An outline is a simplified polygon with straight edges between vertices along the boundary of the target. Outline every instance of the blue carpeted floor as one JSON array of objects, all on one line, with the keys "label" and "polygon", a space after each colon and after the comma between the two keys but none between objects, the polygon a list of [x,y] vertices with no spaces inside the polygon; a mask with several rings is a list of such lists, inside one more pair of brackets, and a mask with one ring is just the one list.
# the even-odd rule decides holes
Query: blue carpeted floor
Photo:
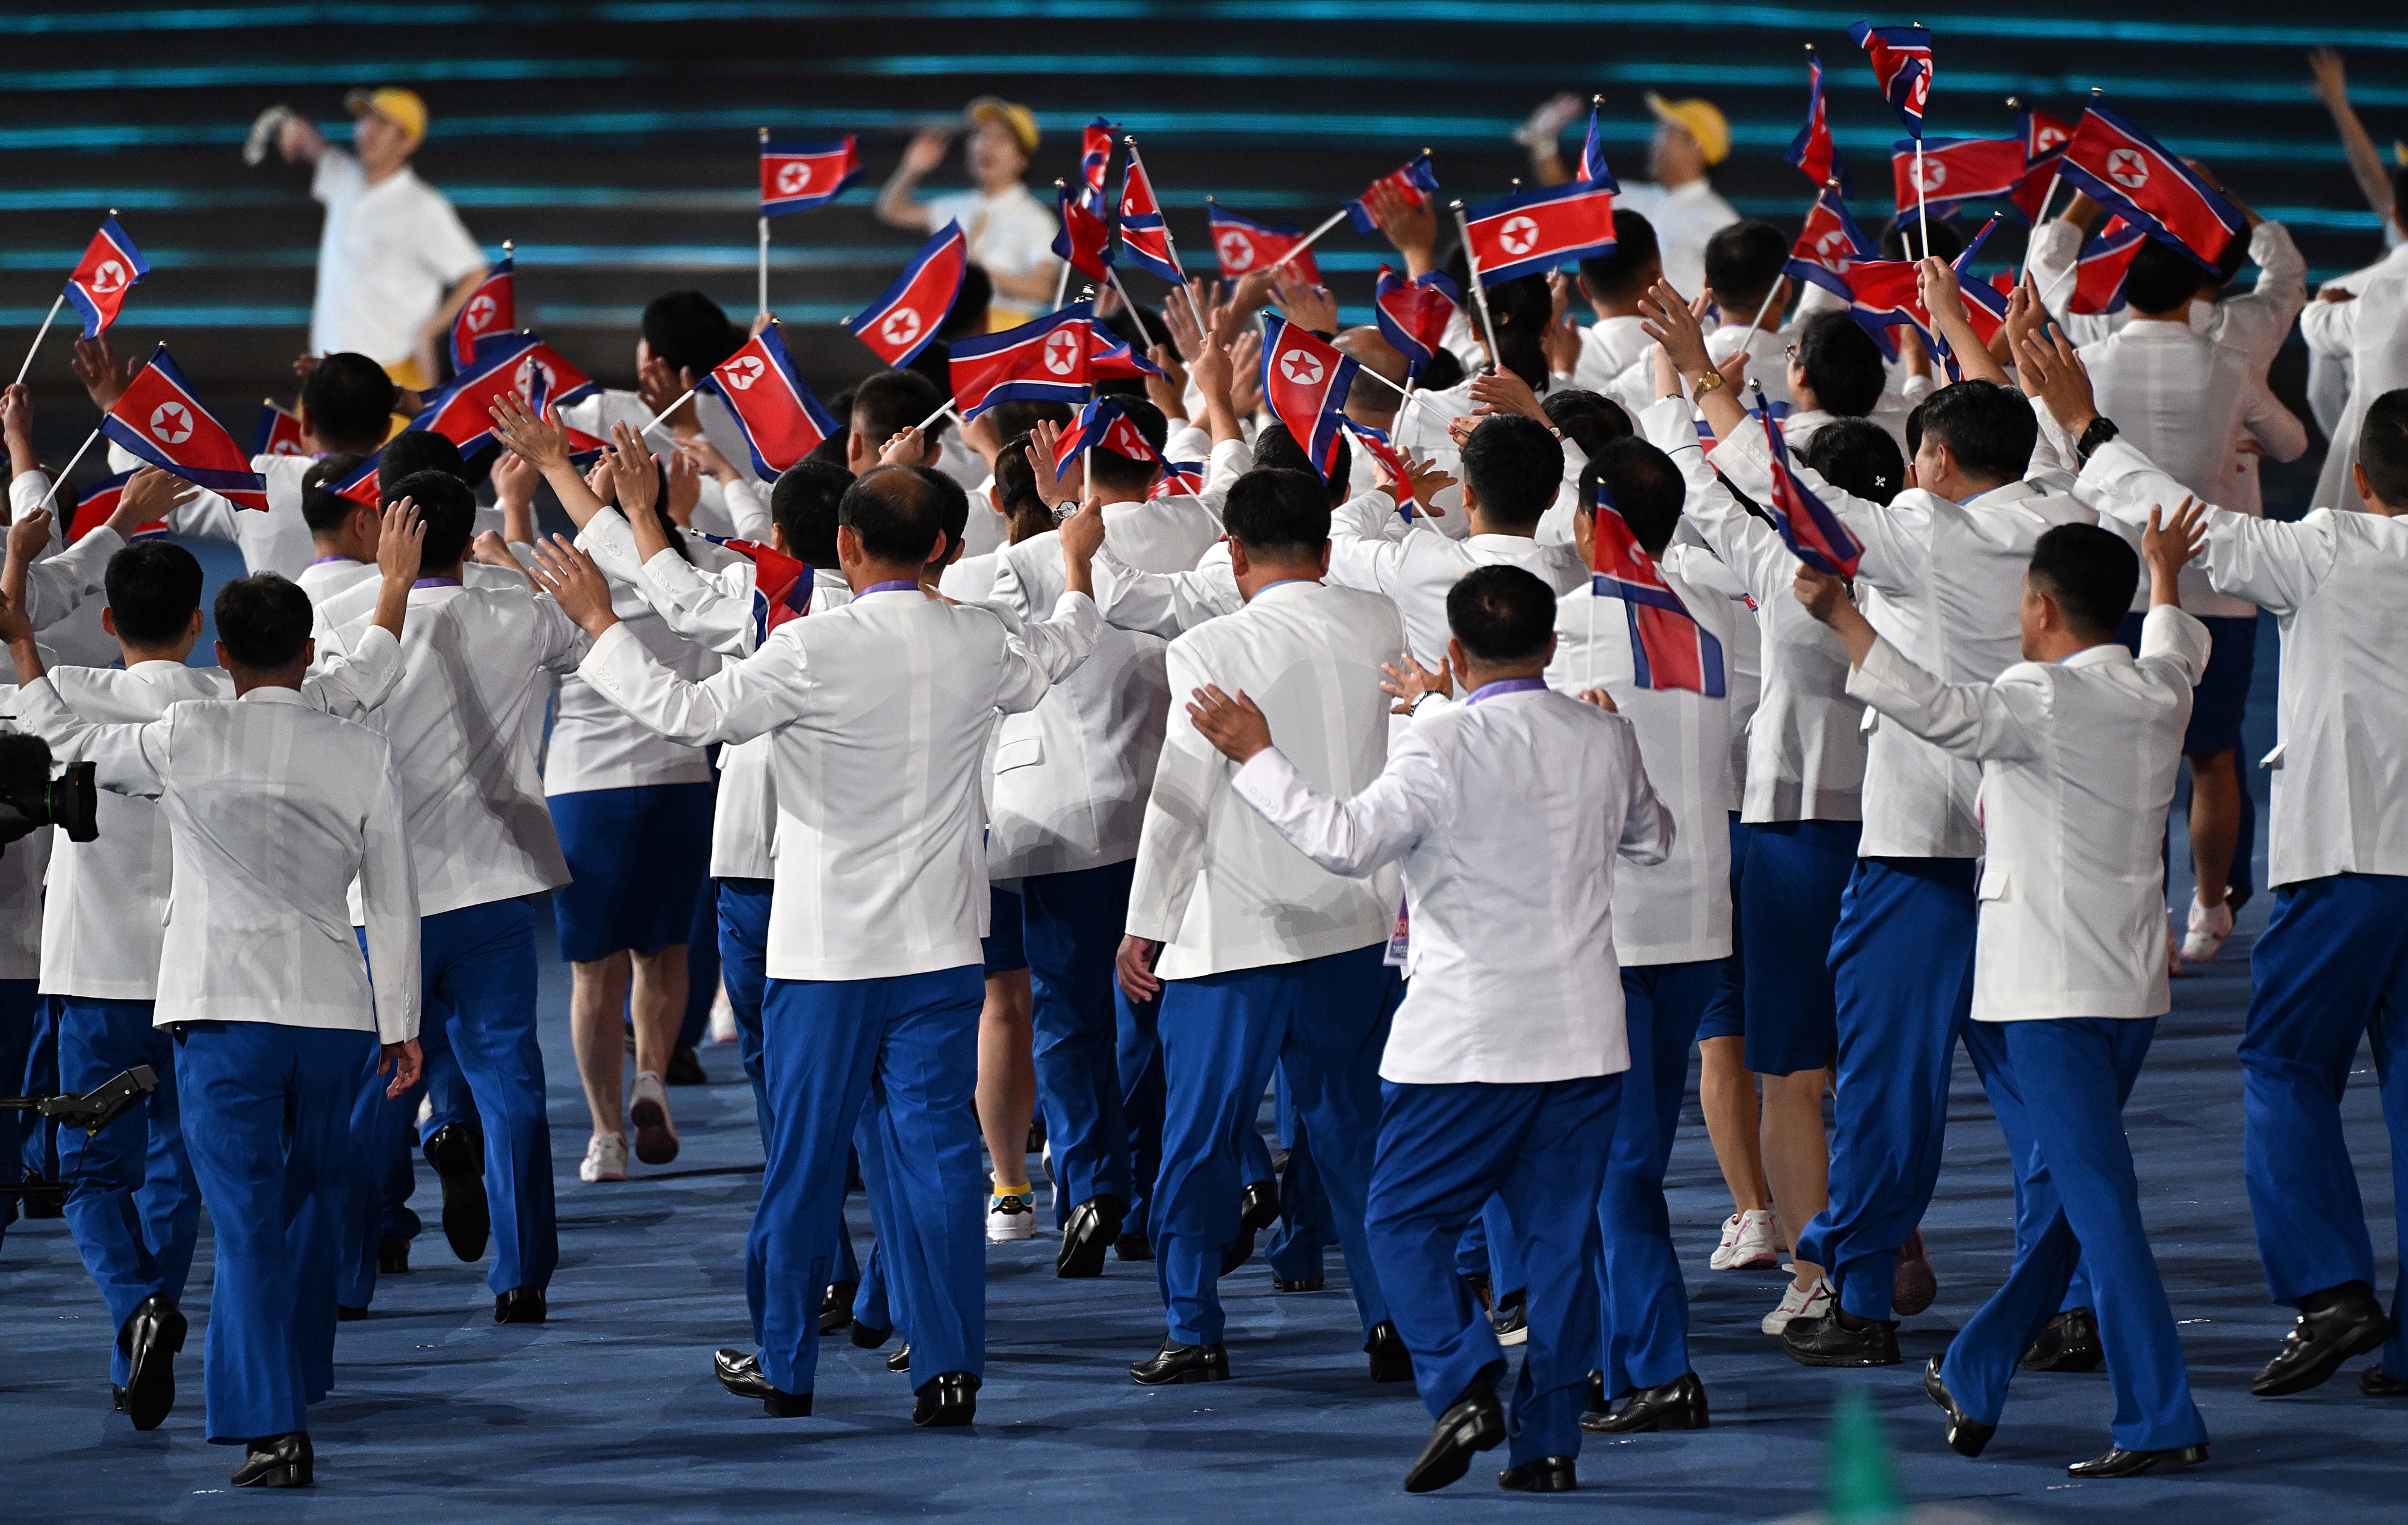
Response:
[{"label": "blue carpeted floor", "polygon": [[[340,1519],[466,1522],[513,1516],[599,1521],[915,1514],[1017,1518],[1385,1518],[1401,1510],[1561,1508],[1625,1520],[1770,1519],[1816,1506],[1831,1403],[1850,1385],[1870,1392],[1887,1429],[1906,1494],[2029,1517],[2183,1508],[2194,1518],[2401,1518],[2408,1456],[2396,1443],[2408,1404],[2360,1398],[2352,1373],[2311,1395],[2274,1403],[2249,1398],[2245,1380],[2279,1343],[2288,1314],[2266,1303],[2240,1176],[2242,1118],[2232,1052],[2246,996],[2247,933],[2264,925],[2262,896],[2221,963],[2184,982],[2128,1111],[2148,1216],[2216,1453],[2211,1468],[2164,1478],[2074,1485],[2061,1467],[2102,1449],[2112,1403],[2105,1374],[2024,1377],[1986,1458],[1968,1462],[1946,1452],[1916,1374],[2003,1273],[2011,1229],[2000,1140],[1968,1065],[1959,1064],[1947,1169],[1926,1228],[1942,1283],[1939,1302],[1902,1331],[1905,1365],[1867,1374],[1812,1372],[1789,1363],[1755,1326],[1780,1293],[1777,1273],[1703,1271],[1727,1200],[1693,1109],[1673,1160],[1672,1214],[1691,1280],[1694,1355],[1714,1405],[1713,1430],[1588,1446],[1580,1495],[1549,1503],[1498,1494],[1484,1469],[1426,1503],[1396,1489],[1427,1426],[1409,1390],[1369,1384],[1339,1266],[1324,1294],[1273,1295],[1259,1258],[1226,1281],[1236,1382],[1165,1391],[1137,1389],[1124,1369],[1159,1340],[1152,1267],[1112,1263],[1099,1283],[1058,1283],[1050,1237],[990,1253],[990,1368],[975,1431],[914,1432],[905,1380],[839,1336],[825,1345],[813,1419],[775,1422],[715,1387],[709,1351],[744,1339],[740,1245],[757,1185],[758,1142],[731,1045],[705,1050],[715,1085],[674,1092],[686,1150],[673,1168],[603,1188],[575,1181],[586,1127],[566,1045],[565,971],[547,963],[544,981],[564,1255],[545,1327],[494,1327],[480,1268],[452,1261],[433,1224],[434,1181],[423,1173],[416,1273],[383,1282],[371,1319],[341,1327],[337,1391],[311,1415],[321,1480],[314,1493],[258,1496],[225,1488],[238,1453],[200,1441],[198,1348],[208,1284],[207,1239],[187,1302],[195,1318],[179,1410],[160,1431],[138,1435],[108,1410],[106,1316],[61,1222],[19,1223],[0,1245],[0,1472],[8,1519]],[[2391,1195],[2371,1074],[2346,1108],[2388,1289]],[[2274,641],[2268,630],[2252,732],[2263,734]]]}]

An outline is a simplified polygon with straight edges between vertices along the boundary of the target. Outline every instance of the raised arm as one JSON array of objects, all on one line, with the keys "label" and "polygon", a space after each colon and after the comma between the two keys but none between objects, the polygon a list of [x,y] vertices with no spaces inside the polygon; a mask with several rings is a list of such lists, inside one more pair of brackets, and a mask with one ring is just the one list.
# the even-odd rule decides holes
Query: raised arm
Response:
[{"label": "raised arm", "polygon": [[1848,652],[1852,664],[1847,693],[1942,749],[1977,760],[2023,758],[2038,755],[2037,726],[2048,703],[2048,690],[2038,683],[1947,683],[1908,659],[1875,634],[1871,626],[1848,599],[1845,584],[1840,579],[1799,566],[1794,595],[1814,618],[1831,627]]}]

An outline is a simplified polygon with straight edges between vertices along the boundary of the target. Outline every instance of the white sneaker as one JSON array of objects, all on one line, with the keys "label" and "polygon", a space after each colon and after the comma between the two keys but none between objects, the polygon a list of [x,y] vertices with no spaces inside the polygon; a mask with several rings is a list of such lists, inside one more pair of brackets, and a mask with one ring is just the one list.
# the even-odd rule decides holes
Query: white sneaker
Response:
[{"label": "white sneaker", "polygon": [[652,1071],[638,1072],[630,1096],[629,1118],[635,1129],[635,1155],[638,1159],[649,1165],[664,1165],[674,1161],[680,1152],[680,1140],[670,1115],[665,1086],[660,1076]]},{"label": "white sneaker", "polygon": [[1032,1188],[1025,1193],[990,1195],[986,1229],[987,1242],[994,1244],[1030,1240],[1037,1232],[1034,1207],[1034,1192]]},{"label": "white sneaker", "polygon": [[1721,1241],[1710,1262],[1710,1270],[1755,1269],[1776,1264],[1779,1259],[1775,1216],[1770,1210],[1749,1210],[1726,1219]]},{"label": "white sneaker", "polygon": [[709,1017],[707,1034],[709,1042],[715,1044],[738,1041],[739,1032],[728,996],[723,984],[716,993]]},{"label": "white sneaker", "polygon": [[2166,955],[2170,977],[2180,977],[2185,972],[2180,945],[2171,924],[2171,913],[2166,929]]},{"label": "white sneaker", "polygon": [[2181,948],[2181,957],[2188,961],[2210,962],[2216,958],[2222,945],[2232,932],[2234,921],[2228,900],[2211,908],[2200,903],[2195,896],[2188,908],[2186,934]]},{"label": "white sneaker", "polygon": [[1759,1327],[1768,1335],[1780,1335],[1791,1320],[1798,1317],[1821,1317],[1828,1315],[1831,1304],[1831,1292],[1827,1282],[1819,1278],[1811,1288],[1801,1288],[1793,1284],[1787,1288],[1778,1307],[1764,1316]]},{"label": "white sneaker", "polygon": [[589,1184],[625,1181],[628,1153],[626,1141],[623,1133],[598,1134],[591,1135],[588,1150],[579,1171],[580,1180]]}]

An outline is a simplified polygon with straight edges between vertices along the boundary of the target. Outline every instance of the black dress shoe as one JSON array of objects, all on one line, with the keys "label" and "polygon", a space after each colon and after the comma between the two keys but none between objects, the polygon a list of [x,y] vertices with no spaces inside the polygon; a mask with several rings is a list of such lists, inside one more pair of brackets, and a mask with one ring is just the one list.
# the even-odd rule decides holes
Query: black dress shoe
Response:
[{"label": "black dress shoe", "polygon": [[1245,1263],[1253,1256],[1256,1233],[1276,1221],[1281,1209],[1276,1181],[1265,1180],[1247,1184],[1241,1195],[1241,1214],[1237,1236],[1224,1247],[1220,1274],[1225,1276]]},{"label": "black dress shoe", "polygon": [[2378,1362],[2360,1373],[2359,1385],[2362,1394],[2373,1397],[2396,1397],[2408,1396],[2408,1382],[2392,1376]]},{"label": "black dress shoe", "polygon": [[2048,1321],[2024,1352],[2019,1365],[2028,1371],[2085,1373],[2096,1370],[2106,1360],[2094,1313],[2085,1306],[2062,1311]]},{"label": "black dress shoe", "polygon": [[1510,1467],[1499,1473],[1498,1484],[1503,1489],[1540,1492],[1570,1491],[1577,1489],[1575,1459],[1569,1457],[1549,1457]]},{"label": "black dress shoe", "polygon": [[1709,1411],[1706,1391],[1698,1376],[1692,1371],[1670,1383],[1630,1392],[1620,1407],[1609,1413],[1584,1413],[1579,1422],[1584,1432],[1608,1434],[1654,1432],[1666,1430],[1701,1430],[1709,1427]]},{"label": "black dress shoe", "polygon": [[772,1417],[810,1417],[812,1401],[811,1392],[789,1393],[775,1388],[760,1368],[757,1357],[724,1347],[714,1354],[714,1374],[724,1388],[738,1396],[762,1400],[766,1412]]},{"label": "black dress shoe", "polygon": [[544,1290],[537,1288],[517,1288],[495,1296],[494,1319],[497,1324],[543,1323],[547,1317],[547,1303]]},{"label": "black dress shoe", "polygon": [[694,1086],[709,1084],[710,1077],[701,1065],[695,1048],[683,1043],[677,1043],[674,1048],[662,1079],[666,1086]]},{"label": "black dress shoe", "polygon": [[2300,1300],[2299,1316],[2279,1354],[2251,1381],[2250,1391],[2257,1396],[2283,1396],[2310,1389],[2329,1379],[2349,1358],[2373,1350],[2389,1337],[2389,1321],[2367,1284],[2352,1281]]},{"label": "black dress shoe", "polygon": [[819,1312],[820,1333],[824,1336],[843,1330],[853,1324],[853,1302],[858,1289],[857,1282],[831,1282],[826,1289]]},{"label": "black dress shoe", "polygon": [[2080,1478],[2112,1478],[2136,1475],[2160,1467],[2178,1468],[2200,1464],[2209,1460],[2209,1446],[2202,1443],[2189,1446],[2158,1450],[2129,1451],[2114,1447],[2100,1457],[2088,1461],[2071,1464],[2066,1469],[2069,1475]]},{"label": "black dress shoe", "polygon": [[1488,1380],[1476,1380],[1439,1418],[1424,1449],[1405,1476],[1402,1486],[1407,1492],[1421,1493],[1446,1488],[1465,1475],[1476,1452],[1492,1449],[1506,1437],[1505,1416]]},{"label": "black dress shoe", "polygon": [[1155,1258],[1149,1235],[1141,1232],[1122,1232],[1114,1242],[1114,1252],[1122,1261],[1151,1261]]},{"label": "black dress shoe", "polygon": [[378,1267],[380,1275],[406,1274],[410,1273],[409,1257],[410,1241],[408,1236],[397,1234],[386,1234],[380,1237],[379,1251]]},{"label": "black dress shoe", "polygon": [[1932,1403],[1943,1411],[1947,1418],[1946,1442],[1952,1450],[1967,1458],[1977,1458],[1996,1433],[1996,1426],[1973,1420],[1967,1415],[1945,1385],[1942,1375],[1942,1357],[1935,1355],[1928,1359],[1923,1380],[1924,1390]]},{"label": "black dress shoe", "polygon": [[473,1261],[483,1256],[490,1234],[490,1208],[484,1178],[484,1152],[481,1138],[466,1124],[446,1124],[426,1141],[423,1152],[441,1182],[443,1231],[452,1251],[461,1261]]},{"label": "black dress shoe", "polygon": [[867,1349],[881,1348],[893,1333],[892,1328],[880,1328],[857,1319],[851,1326],[849,1336],[851,1343],[857,1347]]},{"label": "black dress shoe", "polygon": [[1373,1327],[1364,1347],[1369,1358],[1369,1374],[1374,1383],[1410,1382],[1414,1378],[1414,1372],[1410,1352],[1392,1321],[1383,1320]]},{"label": "black dress shoe", "polygon": [[155,1430],[171,1412],[176,1398],[172,1358],[182,1349],[188,1331],[187,1319],[164,1295],[154,1294],[135,1308],[118,1332],[119,1348],[129,1357],[130,1370],[122,1405],[136,1431]]},{"label": "black dress shoe", "polygon": [[1064,1229],[1056,1260],[1056,1276],[1067,1279],[1091,1278],[1100,1275],[1110,1245],[1118,1237],[1126,1204],[1115,1197],[1096,1196],[1079,1205],[1071,1214]]},{"label": "black dress shoe", "polygon": [[21,1213],[28,1219],[59,1219],[64,1216],[65,1189],[64,1186],[29,1173],[24,1179],[20,1199]]},{"label": "black dress shoe", "polygon": [[910,1346],[908,1341],[884,1359],[885,1368],[891,1373],[904,1374],[910,1370]]},{"label": "black dress shoe", "polygon": [[1157,1355],[1130,1366],[1131,1377],[1140,1385],[1155,1386],[1222,1381],[1231,1376],[1225,1345],[1183,1345],[1166,1339]]},{"label": "black dress shoe", "polygon": [[1588,1375],[1584,1409],[1585,1415],[1603,1415],[1612,1412],[1612,1405],[1606,1394],[1603,1374],[1600,1371],[1592,1371]]},{"label": "black dress shoe", "polygon": [[1897,1364],[1900,1361],[1895,1321],[1858,1319],[1836,1307],[1826,1316],[1792,1318],[1782,1333],[1783,1351],[1799,1363],[1810,1366],[1853,1368]]},{"label": "black dress shoe", "polygon": [[337,1322],[363,1321],[368,1317],[368,1310],[366,1306],[355,1307],[337,1303]]},{"label": "black dress shoe", "polygon": [[975,1420],[976,1393],[982,1385],[980,1376],[964,1371],[939,1374],[917,1388],[911,1421],[918,1427],[953,1427],[969,1425]]},{"label": "black dress shoe", "polygon": [[1294,1280],[1282,1280],[1275,1277],[1272,1283],[1275,1292],[1293,1293],[1312,1292],[1324,1290],[1326,1286],[1326,1278],[1305,1278]]},{"label": "black dress shoe", "polygon": [[250,1441],[246,1461],[231,1475],[232,1485],[237,1487],[289,1488],[314,1486],[314,1454],[307,1432],[294,1432]]}]

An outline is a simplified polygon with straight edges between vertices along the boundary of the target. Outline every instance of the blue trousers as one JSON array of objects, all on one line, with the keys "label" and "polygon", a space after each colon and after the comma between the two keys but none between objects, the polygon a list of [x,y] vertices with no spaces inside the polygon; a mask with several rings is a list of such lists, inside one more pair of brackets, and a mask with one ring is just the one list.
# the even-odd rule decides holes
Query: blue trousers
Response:
[{"label": "blue trousers", "polygon": [[1133,1194],[1129,1141],[1118,1060],[1114,959],[1126,920],[1134,861],[1023,879],[1024,946],[1031,981],[1035,1074],[1055,1183],[1057,1213],[1099,1197],[1112,1198],[1125,1209]]},{"label": "blue trousers", "polygon": [[1891,1319],[1896,1251],[1921,1221],[1935,1187],[1942,1161],[1948,1092],[1956,1045],[1970,1014],[1977,914],[1972,859],[1861,858],[1847,887],[1828,956],[1837,1002],[1836,1100],[1828,1206],[1799,1233],[1799,1257],[1828,1268],[1845,1311],[1859,1318]]},{"label": "blue trousers", "polygon": [[[69,1129],[60,1138],[62,1173],[70,1185],[64,1211],[80,1256],[109,1310],[112,1335],[143,1302],[155,1295],[180,1305],[197,1238],[201,1201],[183,1137],[177,1091],[175,1046],[168,1033],[152,1026],[153,1002],[54,996],[47,998],[58,1033],[62,1090],[84,1092],[139,1064],[150,1067],[159,1084],[150,1098],[95,1134]],[[129,1378],[130,1359],[111,1344],[111,1380],[122,1387]]]},{"label": "blue trousers", "polygon": [[1153,1233],[1153,1191],[1161,1165],[1161,1137],[1165,1104],[1162,1052],[1158,1029],[1161,999],[1133,1003],[1115,985],[1116,1066],[1122,1086],[1124,1124],[1129,1141],[1131,1196],[1125,1230]]},{"label": "blue trousers", "polygon": [[1602,1244],[1598,1268],[1602,1315],[1602,1370],[1610,1396],[1671,1382],[1688,1371],[1686,1292],[1671,1237],[1663,1187],[1687,1084],[1694,1035],[1723,975],[1721,959],[1622,969],[1630,1068],[1625,1078],[1604,1185],[1597,1204]]},{"label": "blue trousers", "polygon": [[[2348,873],[2294,883],[2277,890],[2270,921],[2252,956],[2254,991],[2239,1055],[2244,1080],[2244,1169],[2260,1252],[2273,1301],[2289,1303],[2352,1280],[2375,1285],[2375,1259],[2338,1108],[2363,1035],[2372,1050],[2395,1187],[2408,1179],[2408,877]],[[2408,1377],[2408,1277],[2401,1278],[2391,1302],[2393,1332],[2381,1360],[2386,1373]],[[2408,1250],[2408,1211],[2397,1216],[2401,1247]]]},{"label": "blue trousers", "polygon": [[1279,1174],[1280,1219],[1265,1247],[1266,1259],[1275,1279],[1288,1282],[1323,1280],[1326,1276],[1325,1248],[1339,1243],[1318,1169],[1313,1160],[1309,1133],[1294,1104],[1283,1070],[1275,1085],[1280,1129],[1286,1150],[1285,1168]]},{"label": "blue trousers", "polygon": [[983,998],[982,968],[973,964],[913,975],[839,982],[768,980],[764,1002],[765,1062],[773,1129],[756,1222],[763,1235],[764,1284],[760,1361],[771,1384],[788,1392],[811,1391],[819,1343],[818,1304],[831,1278],[844,1198],[846,1149],[867,1110],[877,1116],[882,1172],[896,1210],[879,1220],[879,1254],[910,1321],[915,1374],[983,1371],[985,1179],[974,1110],[978,1020]]},{"label": "blue trousers", "polygon": [[1459,1276],[1486,1276],[1494,1299],[1500,1303],[1512,1293],[1526,1291],[1526,1273],[1518,1252],[1518,1234],[1501,1197],[1492,1196],[1467,1226],[1456,1250],[1456,1267]]},{"label": "blue trousers", "polygon": [[1833,1062],[1839,1022],[1830,958],[1846,893],[1857,870],[1861,824],[1854,821],[1802,820],[1759,823],[1746,827],[1747,859],[1734,905],[1734,916],[1756,957],[1743,967],[1745,1064],[1755,1073],[1781,1075],[1822,1069]]},{"label": "blue trousers", "polygon": [[216,1254],[205,1356],[208,1439],[226,1444],[306,1430],[306,1406],[330,1390],[343,1201],[351,1188],[350,1118],[360,1073],[378,1043],[371,1032],[244,1022],[184,1024],[177,1059],[187,1150],[214,1229]]},{"label": "blue trousers", "polygon": [[2176,1327],[2142,1221],[2134,1167],[2121,1115],[2154,1035],[2156,1019],[2071,1018],[1968,1024],[1965,1043],[2002,1123],[2014,1113],[2032,1144],[2013,1162],[2041,1227],[2029,1242],[2021,1239],[2006,1282],[1966,1324],[1948,1349],[1942,1374],[1970,1417],[1995,1425],[2023,1350],[2059,1307],[2079,1261],[2086,1259],[2115,1406],[2111,1431],[2114,1446],[2129,1450],[2171,1449],[2203,1443],[2207,1432],[2191,1395]]},{"label": "blue trousers", "polygon": [[[60,1090],[57,1028],[53,1013],[39,996],[37,980],[0,981],[0,1006],[23,1013],[29,1024],[29,1040],[22,1074],[22,1095],[55,1094]],[[27,1181],[58,1182],[58,1125],[31,1112],[22,1112],[21,1152],[22,1173]]]},{"label": "blue trousers", "polygon": [[1467,1223],[1491,1195],[1503,1197],[1516,1226],[1530,1282],[1526,1358],[1512,1391],[1510,1434],[1512,1462],[1579,1454],[1579,1419],[1600,1331],[1597,1297],[1598,1210],[1624,1080],[1612,1075],[1534,1084],[1384,1085],[1367,1214],[1368,1234],[1396,1326],[1412,1357],[1417,1391],[1435,1419],[1476,1380],[1498,1381],[1507,1366],[1491,1324],[1454,1270],[1452,1255]]},{"label": "blue trousers", "polygon": [[[0,981],[0,1085],[10,1094],[33,1094],[49,1089],[32,1071],[42,1003],[36,980]],[[30,1110],[0,1114],[0,1188],[14,1188],[20,1182],[39,1174],[38,1128],[42,1119]],[[0,1189],[0,1231],[20,1215],[20,1199],[12,1189]]]},{"label": "blue trousers", "polygon": [[545,1078],[536,1025],[537,974],[533,907],[525,901],[510,899],[423,917],[421,933],[424,1002],[429,1022],[438,1020],[476,1104],[485,1143],[486,1182],[492,1208],[494,1259],[487,1284],[495,1294],[520,1288],[544,1288],[559,1261],[551,1141],[545,1105]]},{"label": "blue trousers", "polygon": [[1251,1135],[1268,1174],[1268,1154],[1255,1121],[1275,1065],[1283,1069],[1309,1136],[1365,1332],[1389,1316],[1362,1226],[1379,1101],[1377,1069],[1399,991],[1397,972],[1383,964],[1384,943],[1310,959],[1168,982],[1161,1000],[1160,1028],[1166,1091],[1161,1165],[1153,1216],[1157,1273],[1170,1338],[1182,1345],[1220,1344],[1226,1328],[1216,1287],[1223,1249],[1236,1236],[1249,1164],[1242,1139]]}]

